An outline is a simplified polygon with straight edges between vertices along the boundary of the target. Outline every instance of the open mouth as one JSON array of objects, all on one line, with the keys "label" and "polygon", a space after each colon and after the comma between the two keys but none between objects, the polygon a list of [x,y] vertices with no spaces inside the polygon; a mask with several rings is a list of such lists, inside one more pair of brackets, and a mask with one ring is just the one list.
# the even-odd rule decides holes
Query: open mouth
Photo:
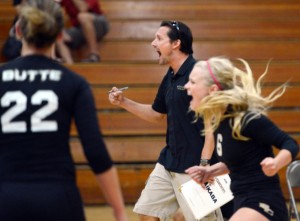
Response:
[{"label": "open mouth", "polygon": [[159,51],[157,51],[159,57],[161,57],[161,52]]}]

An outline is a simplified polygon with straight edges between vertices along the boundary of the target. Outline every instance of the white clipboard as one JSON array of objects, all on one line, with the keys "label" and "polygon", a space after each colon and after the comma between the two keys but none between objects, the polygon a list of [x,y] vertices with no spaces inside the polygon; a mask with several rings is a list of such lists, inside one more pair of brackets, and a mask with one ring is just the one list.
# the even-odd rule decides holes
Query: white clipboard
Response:
[{"label": "white clipboard", "polygon": [[200,185],[193,180],[191,180],[181,185],[180,190],[183,196],[190,208],[194,216],[198,221],[218,208],[219,208],[234,198],[232,193],[230,189],[230,184],[231,180],[228,174],[215,177],[214,184],[206,183],[206,190]]}]

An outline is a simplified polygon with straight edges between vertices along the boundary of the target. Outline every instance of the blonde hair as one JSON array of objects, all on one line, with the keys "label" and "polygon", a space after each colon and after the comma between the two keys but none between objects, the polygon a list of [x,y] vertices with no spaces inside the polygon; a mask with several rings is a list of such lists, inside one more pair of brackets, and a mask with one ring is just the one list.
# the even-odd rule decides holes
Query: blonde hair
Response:
[{"label": "blonde hair", "polygon": [[[197,62],[195,66],[201,67],[203,73],[207,73],[208,68],[210,68],[215,80],[208,74],[205,75],[208,86],[215,84],[214,80],[218,81],[222,88],[222,90],[217,91],[209,95],[202,100],[198,108],[195,110],[197,118],[202,117],[206,125],[210,124],[212,128],[207,128],[203,131],[204,135],[208,130],[216,130],[223,119],[227,118],[231,118],[232,136],[236,139],[243,140],[247,140],[249,139],[241,134],[242,128],[253,119],[258,117],[262,114],[266,115],[266,113],[271,104],[285,92],[286,84],[283,85],[277,88],[267,96],[263,97],[261,93],[263,79],[267,74],[269,63],[268,63],[265,71],[255,83],[253,76],[252,71],[246,61],[242,59],[237,59],[242,62],[245,68],[245,72],[234,66],[230,60],[222,57],[212,57],[207,62],[203,61]],[[245,117],[246,113],[250,113],[249,117]]]},{"label": "blonde hair", "polygon": [[45,48],[51,46],[55,41],[57,37],[62,30],[64,25],[63,20],[63,16],[60,5],[52,0],[27,0],[21,7],[20,13],[19,24],[22,34],[22,36],[28,44],[31,44],[38,48]]}]

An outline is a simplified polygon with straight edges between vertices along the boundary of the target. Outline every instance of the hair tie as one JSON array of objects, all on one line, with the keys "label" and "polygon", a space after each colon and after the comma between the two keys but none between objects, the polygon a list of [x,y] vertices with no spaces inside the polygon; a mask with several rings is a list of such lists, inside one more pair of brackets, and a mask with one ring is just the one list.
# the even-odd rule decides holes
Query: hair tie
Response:
[{"label": "hair tie", "polygon": [[208,61],[206,61],[209,72],[213,80],[220,90],[224,90],[223,89],[221,85],[217,79],[216,78],[212,71],[211,67]]}]

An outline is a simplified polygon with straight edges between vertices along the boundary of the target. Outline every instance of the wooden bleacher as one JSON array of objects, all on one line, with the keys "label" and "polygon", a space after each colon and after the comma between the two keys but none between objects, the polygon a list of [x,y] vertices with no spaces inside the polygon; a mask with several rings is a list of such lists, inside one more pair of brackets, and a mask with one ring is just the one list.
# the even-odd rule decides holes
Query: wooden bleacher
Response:
[{"label": "wooden bleacher", "polygon": [[[101,0],[102,7],[110,21],[111,28],[109,33],[99,46],[102,62],[98,64],[76,64],[69,67],[83,76],[90,82],[94,93],[101,127],[107,146],[118,169],[121,185],[126,203],[134,203],[138,198],[148,176],[152,169],[165,142],[165,122],[158,124],[152,124],[141,120],[129,113],[109,103],[107,97],[107,92],[113,86],[129,86],[129,90],[124,92],[126,96],[142,103],[152,103],[158,86],[168,67],[157,65],[158,55],[150,45],[161,20],[181,20],[191,27],[194,37],[194,56],[198,59],[206,59],[212,56],[223,55],[232,58],[243,58],[249,61],[256,77],[263,72],[269,59],[273,58],[266,80],[264,93],[267,93],[284,82],[289,81],[289,87],[283,97],[279,99],[269,113],[270,118],[291,135],[300,143],[300,16],[300,2],[292,0],[260,0],[230,0],[226,1],[218,0],[171,0]],[[77,168],[78,182],[85,204],[106,203],[98,187],[91,171],[87,165],[74,125],[72,131],[71,148]],[[0,5],[0,47],[4,41],[14,15],[10,0],[1,0]],[[280,173],[281,182],[286,199],[288,199],[284,168]],[[74,52],[75,60],[84,55],[87,51],[83,48]],[[1,56],[0,61],[5,62]],[[300,201],[300,191],[298,195]]]}]

